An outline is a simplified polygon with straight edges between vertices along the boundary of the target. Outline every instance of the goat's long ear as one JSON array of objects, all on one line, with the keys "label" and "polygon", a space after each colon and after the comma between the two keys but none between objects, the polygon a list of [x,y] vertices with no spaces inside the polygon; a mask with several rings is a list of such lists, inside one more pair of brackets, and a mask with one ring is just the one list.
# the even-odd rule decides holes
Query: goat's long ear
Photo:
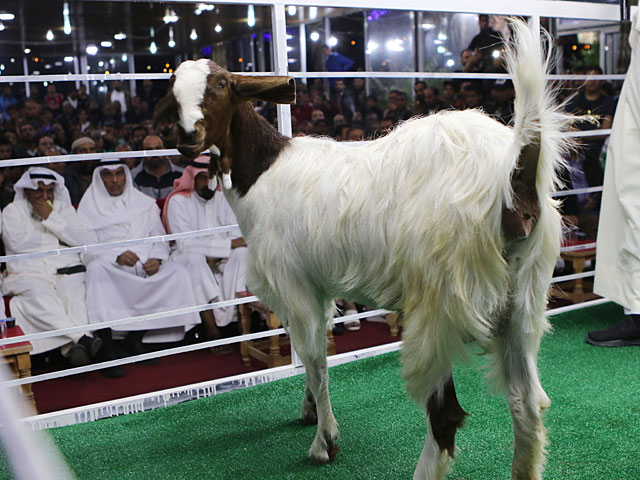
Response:
[{"label": "goat's long ear", "polygon": [[296,94],[295,82],[292,77],[282,76],[267,77],[234,75],[234,88],[238,101],[251,100],[261,100],[276,103],[286,104],[295,102]]},{"label": "goat's long ear", "polygon": [[175,97],[172,92],[171,92],[157,102],[154,110],[153,119],[154,125],[161,121],[177,121],[179,118],[178,105]]}]

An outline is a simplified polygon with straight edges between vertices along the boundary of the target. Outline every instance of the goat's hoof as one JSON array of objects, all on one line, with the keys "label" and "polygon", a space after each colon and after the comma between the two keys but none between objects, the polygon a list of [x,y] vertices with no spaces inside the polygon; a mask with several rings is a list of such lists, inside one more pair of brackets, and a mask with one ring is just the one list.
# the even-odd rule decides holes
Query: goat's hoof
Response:
[{"label": "goat's hoof", "polygon": [[314,443],[311,448],[309,452],[309,456],[312,461],[317,464],[325,464],[333,461],[339,452],[339,449],[335,441],[325,437],[326,446],[318,446]]}]

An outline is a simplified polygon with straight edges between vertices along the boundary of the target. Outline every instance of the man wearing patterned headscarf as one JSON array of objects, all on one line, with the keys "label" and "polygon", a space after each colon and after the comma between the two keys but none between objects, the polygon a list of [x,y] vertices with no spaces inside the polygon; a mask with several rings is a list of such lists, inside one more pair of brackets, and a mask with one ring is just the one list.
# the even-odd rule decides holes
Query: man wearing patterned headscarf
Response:
[{"label": "man wearing patterned headscarf", "polygon": [[[162,263],[169,258],[170,249],[166,242],[136,244],[129,247],[116,247],[83,254],[87,269],[87,305],[91,322],[100,322],[148,314],[196,305],[188,272],[183,266],[175,262]],[[78,213],[94,229],[100,243],[121,241],[166,234],[160,218],[160,211],[154,199],[133,188],[130,170],[123,162],[104,162],[94,170],[92,182],[80,202]],[[113,330],[125,336],[124,349],[131,354],[140,354],[146,351],[142,342],[149,343],[181,341],[186,330],[200,322],[197,313],[189,313],[145,322],[119,326]],[[110,359],[117,358],[117,353],[112,347],[111,328],[98,331],[105,343]],[[115,377],[124,375],[123,367],[112,367],[103,371],[103,375]]]},{"label": "man wearing patterned headscarf", "polygon": [[[30,334],[88,324],[85,296],[85,268],[81,262],[79,254],[62,254],[8,261],[6,278],[3,287],[3,293],[11,296],[10,309],[25,333]],[[15,199],[3,211],[2,238],[8,255],[28,253],[96,243],[96,236],[90,228],[76,213],[70,202],[63,178],[52,170],[40,167],[33,167],[26,171],[15,185]],[[101,341],[79,333],[43,339],[32,340],[34,354],[48,351],[59,347],[72,366],[87,365],[100,349]]]},{"label": "man wearing patterned headscarf", "polygon": [[[247,252],[246,243],[239,230],[208,236],[176,240],[176,248],[171,256],[171,260],[184,264],[190,273],[197,301],[201,304],[235,298],[237,292],[246,291],[246,264]],[[186,167],[181,177],[175,180],[173,192],[168,196],[163,209],[163,220],[166,230],[171,233],[177,233],[237,224],[237,220],[222,192],[217,189],[215,184],[210,184],[208,175],[209,157],[203,154]],[[236,307],[225,307],[203,312],[201,314],[208,338],[220,338],[218,327],[227,327],[234,319]],[[231,345],[212,349],[213,353],[232,353]]]}]

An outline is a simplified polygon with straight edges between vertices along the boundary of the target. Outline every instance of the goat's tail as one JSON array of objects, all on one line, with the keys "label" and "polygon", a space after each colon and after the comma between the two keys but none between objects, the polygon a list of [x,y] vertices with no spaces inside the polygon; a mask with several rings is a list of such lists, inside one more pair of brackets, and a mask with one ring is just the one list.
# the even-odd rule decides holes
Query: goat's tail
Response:
[{"label": "goat's tail", "polygon": [[[559,254],[562,234],[561,219],[558,209],[559,203],[550,197],[559,185],[558,171],[564,167],[567,150],[572,146],[564,133],[574,121],[574,117],[565,113],[557,103],[552,86],[547,80],[552,58],[552,40],[546,32],[541,32],[548,49],[542,49],[539,33],[519,19],[510,19],[512,39],[507,47],[506,58],[507,71],[511,74],[515,90],[514,121],[514,137],[509,159],[512,164],[509,182],[511,190],[503,205],[519,220],[526,224],[527,198],[534,200],[532,230],[525,229],[526,242],[519,242],[518,252],[513,252],[518,260],[510,264],[515,280],[512,301],[526,331],[539,333],[550,328],[544,317],[547,294],[555,262]],[[518,234],[522,238],[522,230]]]},{"label": "goat's tail", "polygon": [[[514,121],[514,139],[513,151],[516,171],[517,177],[526,183],[533,181],[541,201],[559,186],[558,171],[564,164],[565,153],[571,146],[564,133],[573,122],[574,117],[563,112],[557,103],[553,88],[547,77],[552,63],[552,39],[546,31],[542,30],[540,34],[521,20],[512,17],[509,22],[511,29],[511,41],[507,44],[506,61],[507,70],[511,75],[515,90]],[[541,35],[547,48],[543,48],[540,41]]]}]

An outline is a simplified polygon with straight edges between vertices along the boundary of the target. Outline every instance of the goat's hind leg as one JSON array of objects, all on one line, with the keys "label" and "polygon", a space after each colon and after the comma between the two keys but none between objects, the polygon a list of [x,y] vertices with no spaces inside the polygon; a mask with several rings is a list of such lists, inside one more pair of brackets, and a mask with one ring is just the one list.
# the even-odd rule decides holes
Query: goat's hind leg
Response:
[{"label": "goat's hind leg", "polygon": [[497,348],[495,357],[505,382],[514,428],[514,453],[512,469],[512,480],[541,480],[545,461],[544,450],[546,443],[546,433],[542,420],[542,411],[548,407],[550,402],[540,383],[537,366],[537,356],[540,340],[539,335],[522,333],[517,327],[513,327],[495,340]]}]

